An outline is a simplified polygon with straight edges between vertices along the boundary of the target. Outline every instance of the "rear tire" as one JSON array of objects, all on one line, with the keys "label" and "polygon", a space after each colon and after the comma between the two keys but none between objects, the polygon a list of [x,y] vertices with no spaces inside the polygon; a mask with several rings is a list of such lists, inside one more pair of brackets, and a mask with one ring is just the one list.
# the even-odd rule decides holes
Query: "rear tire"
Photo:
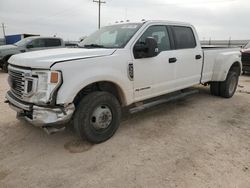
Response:
[{"label": "rear tire", "polygon": [[117,99],[111,94],[107,92],[94,92],[89,94],[82,99],[77,107],[73,120],[74,126],[76,132],[82,139],[86,139],[92,143],[100,143],[105,141],[112,137],[115,133],[118,128],[120,123],[121,111],[121,107]]},{"label": "rear tire", "polygon": [[212,82],[210,85],[210,93],[215,96],[220,96],[220,82]]},{"label": "rear tire", "polygon": [[234,94],[237,88],[239,79],[239,75],[235,72],[231,71],[230,70],[227,76],[227,79],[223,82],[221,82],[220,87],[220,95],[225,98],[231,98]]}]

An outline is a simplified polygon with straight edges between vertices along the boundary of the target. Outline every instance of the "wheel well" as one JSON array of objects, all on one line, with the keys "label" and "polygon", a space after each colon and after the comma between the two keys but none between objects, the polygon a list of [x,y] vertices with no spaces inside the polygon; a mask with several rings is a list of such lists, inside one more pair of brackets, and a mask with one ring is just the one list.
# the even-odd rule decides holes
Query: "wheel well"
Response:
[{"label": "wheel well", "polygon": [[98,82],[90,84],[85,87],[79,92],[78,93],[74,99],[73,103],[77,106],[82,98],[92,92],[97,91],[105,91],[110,93],[116,97],[121,105],[123,106],[125,105],[124,96],[122,91],[120,87],[117,85],[111,82],[104,81],[102,82]]},{"label": "wheel well", "polygon": [[8,55],[3,58],[5,61],[9,61],[7,60],[13,55]]},{"label": "wheel well", "polygon": [[236,72],[239,76],[241,73],[241,67],[239,62],[235,62],[231,67],[229,71],[231,71]]}]

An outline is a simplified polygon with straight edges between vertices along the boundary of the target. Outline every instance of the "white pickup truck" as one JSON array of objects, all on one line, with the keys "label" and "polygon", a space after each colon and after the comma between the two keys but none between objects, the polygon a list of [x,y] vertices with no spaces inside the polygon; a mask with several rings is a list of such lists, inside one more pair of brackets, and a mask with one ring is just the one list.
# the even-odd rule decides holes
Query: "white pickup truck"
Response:
[{"label": "white pickup truck", "polygon": [[130,106],[136,103],[181,90],[197,84],[209,84],[213,95],[229,98],[233,96],[237,87],[239,76],[242,70],[240,49],[222,49],[216,48],[202,49],[196,32],[192,24],[164,21],[146,21],[138,23],[124,23],[104,27],[91,35],[80,44],[79,48],[69,49],[57,49],[32,52],[12,56],[9,61],[9,80],[10,90],[5,94],[10,107],[17,111],[18,117],[24,118],[36,126],[51,128],[72,121],[77,134],[91,142],[98,143],[105,141],[114,135],[119,125],[122,107]]}]

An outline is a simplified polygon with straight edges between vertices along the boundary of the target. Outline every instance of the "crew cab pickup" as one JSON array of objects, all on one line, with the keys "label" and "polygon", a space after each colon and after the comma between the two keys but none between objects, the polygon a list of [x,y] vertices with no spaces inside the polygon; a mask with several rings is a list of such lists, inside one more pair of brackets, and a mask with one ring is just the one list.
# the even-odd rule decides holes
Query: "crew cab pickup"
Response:
[{"label": "crew cab pickup", "polygon": [[240,49],[227,48],[223,49],[216,48],[202,49],[195,29],[191,24],[165,21],[147,21],[138,23],[124,23],[104,27],[92,34],[81,43],[79,48],[46,50],[16,55],[11,57],[9,61],[9,79],[10,90],[6,93],[7,103],[17,112],[18,118],[22,117],[36,126],[47,128],[53,128],[72,120],[76,133],[91,142],[98,143],[105,141],[114,135],[120,123],[121,109],[146,100],[185,89],[197,84],[209,84],[213,95],[229,98],[234,95],[242,69]]},{"label": "crew cab pickup", "polygon": [[8,59],[13,55],[26,52],[41,50],[48,49],[56,48],[65,47],[64,41],[60,38],[50,37],[45,37],[35,36],[33,37],[28,37],[21,40],[12,45],[8,45],[0,46],[0,69],[1,67],[4,72],[7,72],[8,64]]}]

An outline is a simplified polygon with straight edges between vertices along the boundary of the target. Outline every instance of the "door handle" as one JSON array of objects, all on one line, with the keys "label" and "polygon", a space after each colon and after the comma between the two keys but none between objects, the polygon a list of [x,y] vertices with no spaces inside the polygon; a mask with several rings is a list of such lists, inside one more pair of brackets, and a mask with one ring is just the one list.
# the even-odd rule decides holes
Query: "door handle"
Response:
[{"label": "door handle", "polygon": [[177,62],[177,59],[175,58],[169,58],[169,63],[173,63]]},{"label": "door handle", "polygon": [[201,59],[203,57],[200,55],[196,55],[195,58],[197,60]]}]

